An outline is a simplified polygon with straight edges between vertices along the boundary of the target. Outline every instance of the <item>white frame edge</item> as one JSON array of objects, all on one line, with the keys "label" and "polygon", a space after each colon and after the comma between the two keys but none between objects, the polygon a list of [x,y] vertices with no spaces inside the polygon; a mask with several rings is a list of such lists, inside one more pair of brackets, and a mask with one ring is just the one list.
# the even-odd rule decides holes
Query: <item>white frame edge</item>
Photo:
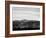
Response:
[{"label": "white frame edge", "polygon": [[[28,33],[35,33],[42,32],[42,14],[43,16],[42,10],[42,6],[30,5],[20,5],[14,4],[10,4],[10,34],[17,34]],[[12,7],[17,7],[15,6],[19,7],[23,7],[21,6],[26,7],[33,7],[40,8],[40,18],[41,16],[40,21],[40,30],[32,30],[20,31],[12,31]]]}]

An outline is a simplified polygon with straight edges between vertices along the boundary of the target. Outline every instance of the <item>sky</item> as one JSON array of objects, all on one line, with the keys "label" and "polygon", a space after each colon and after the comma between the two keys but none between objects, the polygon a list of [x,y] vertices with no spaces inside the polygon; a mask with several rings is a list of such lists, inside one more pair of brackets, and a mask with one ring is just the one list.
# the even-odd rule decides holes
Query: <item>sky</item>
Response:
[{"label": "sky", "polygon": [[21,20],[25,19],[30,20],[40,20],[40,8],[36,8],[26,7],[13,7],[12,10],[12,19],[15,20]]}]

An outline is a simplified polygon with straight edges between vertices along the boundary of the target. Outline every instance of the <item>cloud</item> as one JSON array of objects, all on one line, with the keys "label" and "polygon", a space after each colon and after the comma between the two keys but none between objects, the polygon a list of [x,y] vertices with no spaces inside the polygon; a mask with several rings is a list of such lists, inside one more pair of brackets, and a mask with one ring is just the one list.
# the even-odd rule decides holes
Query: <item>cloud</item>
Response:
[{"label": "cloud", "polygon": [[11,10],[13,10],[13,20],[16,20],[14,19],[19,20],[25,19],[32,20],[40,20],[40,9],[38,8],[22,8],[24,7],[18,8],[20,7],[16,8],[15,7]]}]

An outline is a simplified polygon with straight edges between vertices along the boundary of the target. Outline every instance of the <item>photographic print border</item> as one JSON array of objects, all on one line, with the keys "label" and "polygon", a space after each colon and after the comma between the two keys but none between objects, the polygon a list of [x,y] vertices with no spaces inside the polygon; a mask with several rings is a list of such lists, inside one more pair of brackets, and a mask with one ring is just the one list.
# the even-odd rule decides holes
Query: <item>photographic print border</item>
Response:
[{"label": "photographic print border", "polygon": [[[22,34],[22,33],[38,33],[38,32],[42,32],[42,16],[43,14],[42,14],[42,6],[36,6],[36,5],[20,5],[20,4],[10,4],[10,34]],[[20,7],[21,8],[21,7],[25,7],[25,8],[27,7],[27,8],[30,8],[30,12],[31,14],[28,13],[29,15],[28,16],[31,18],[33,18],[33,19],[30,19],[28,17],[27,18],[26,17],[24,18],[24,17],[20,17],[24,19],[21,19],[21,21],[25,19],[26,21],[28,20],[29,21],[29,20],[32,20],[33,23],[35,23],[32,25],[30,27],[32,26],[32,27],[34,27],[34,24],[38,24],[38,22],[36,23],[36,21],[40,21],[39,23],[41,24],[39,24],[39,30],[37,28],[34,28],[34,29],[33,28],[31,28],[30,30],[29,29],[28,30],[22,30],[22,29],[18,31],[16,31],[15,30],[14,31],[12,30],[14,28],[16,29],[16,27],[15,27],[16,25],[13,27],[14,24],[15,22],[13,23],[12,19],[13,20],[13,13],[15,13],[12,10],[14,6],[14,9],[16,9],[16,7]],[[35,10],[34,13],[33,12],[31,12],[31,8],[39,8],[39,12],[36,13]],[[14,14],[15,16],[14,15],[15,18],[14,21],[18,20],[16,19],[17,17],[16,17],[16,14]],[[31,14],[34,15],[34,17],[31,16]],[[22,26],[21,24],[18,24]],[[17,13],[16,10],[15,11]],[[36,17],[38,15],[38,17]],[[37,27],[37,25],[35,25]],[[20,15],[20,12],[19,12]],[[17,18],[20,19],[20,18]],[[27,14],[27,12],[26,13]],[[25,27],[23,26],[23,27]],[[36,29],[34,30],[34,29]],[[29,11],[28,12],[29,12]],[[22,14],[21,15],[22,15]],[[23,15],[24,16],[24,15]],[[30,16],[29,15],[30,15]],[[27,20],[26,19],[27,19]],[[30,21],[31,22],[31,21]],[[35,21],[35,22],[34,21]],[[27,22],[28,23],[28,22]],[[31,23],[30,23],[31,24]],[[32,30],[31,29],[32,29]]]},{"label": "photographic print border", "polygon": [[[26,2],[14,1],[5,1],[5,37],[12,37],[25,36],[29,36],[40,35],[44,35],[45,33],[45,5],[46,4],[42,3],[30,2]],[[40,33],[31,33],[19,34],[10,34],[10,4],[16,4],[29,5],[34,5],[43,6],[42,13],[43,11],[43,15],[42,18],[43,16],[42,21],[43,21],[42,24],[42,32]]]}]

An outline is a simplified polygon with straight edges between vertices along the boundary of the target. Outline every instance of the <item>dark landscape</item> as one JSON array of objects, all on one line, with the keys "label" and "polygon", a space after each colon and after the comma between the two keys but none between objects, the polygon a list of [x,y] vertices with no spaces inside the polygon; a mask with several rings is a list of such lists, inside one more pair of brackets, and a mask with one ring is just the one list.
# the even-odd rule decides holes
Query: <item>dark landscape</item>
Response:
[{"label": "dark landscape", "polygon": [[40,21],[31,20],[27,20],[23,19],[25,20],[17,20],[13,21],[13,31],[25,30],[40,30]]}]

